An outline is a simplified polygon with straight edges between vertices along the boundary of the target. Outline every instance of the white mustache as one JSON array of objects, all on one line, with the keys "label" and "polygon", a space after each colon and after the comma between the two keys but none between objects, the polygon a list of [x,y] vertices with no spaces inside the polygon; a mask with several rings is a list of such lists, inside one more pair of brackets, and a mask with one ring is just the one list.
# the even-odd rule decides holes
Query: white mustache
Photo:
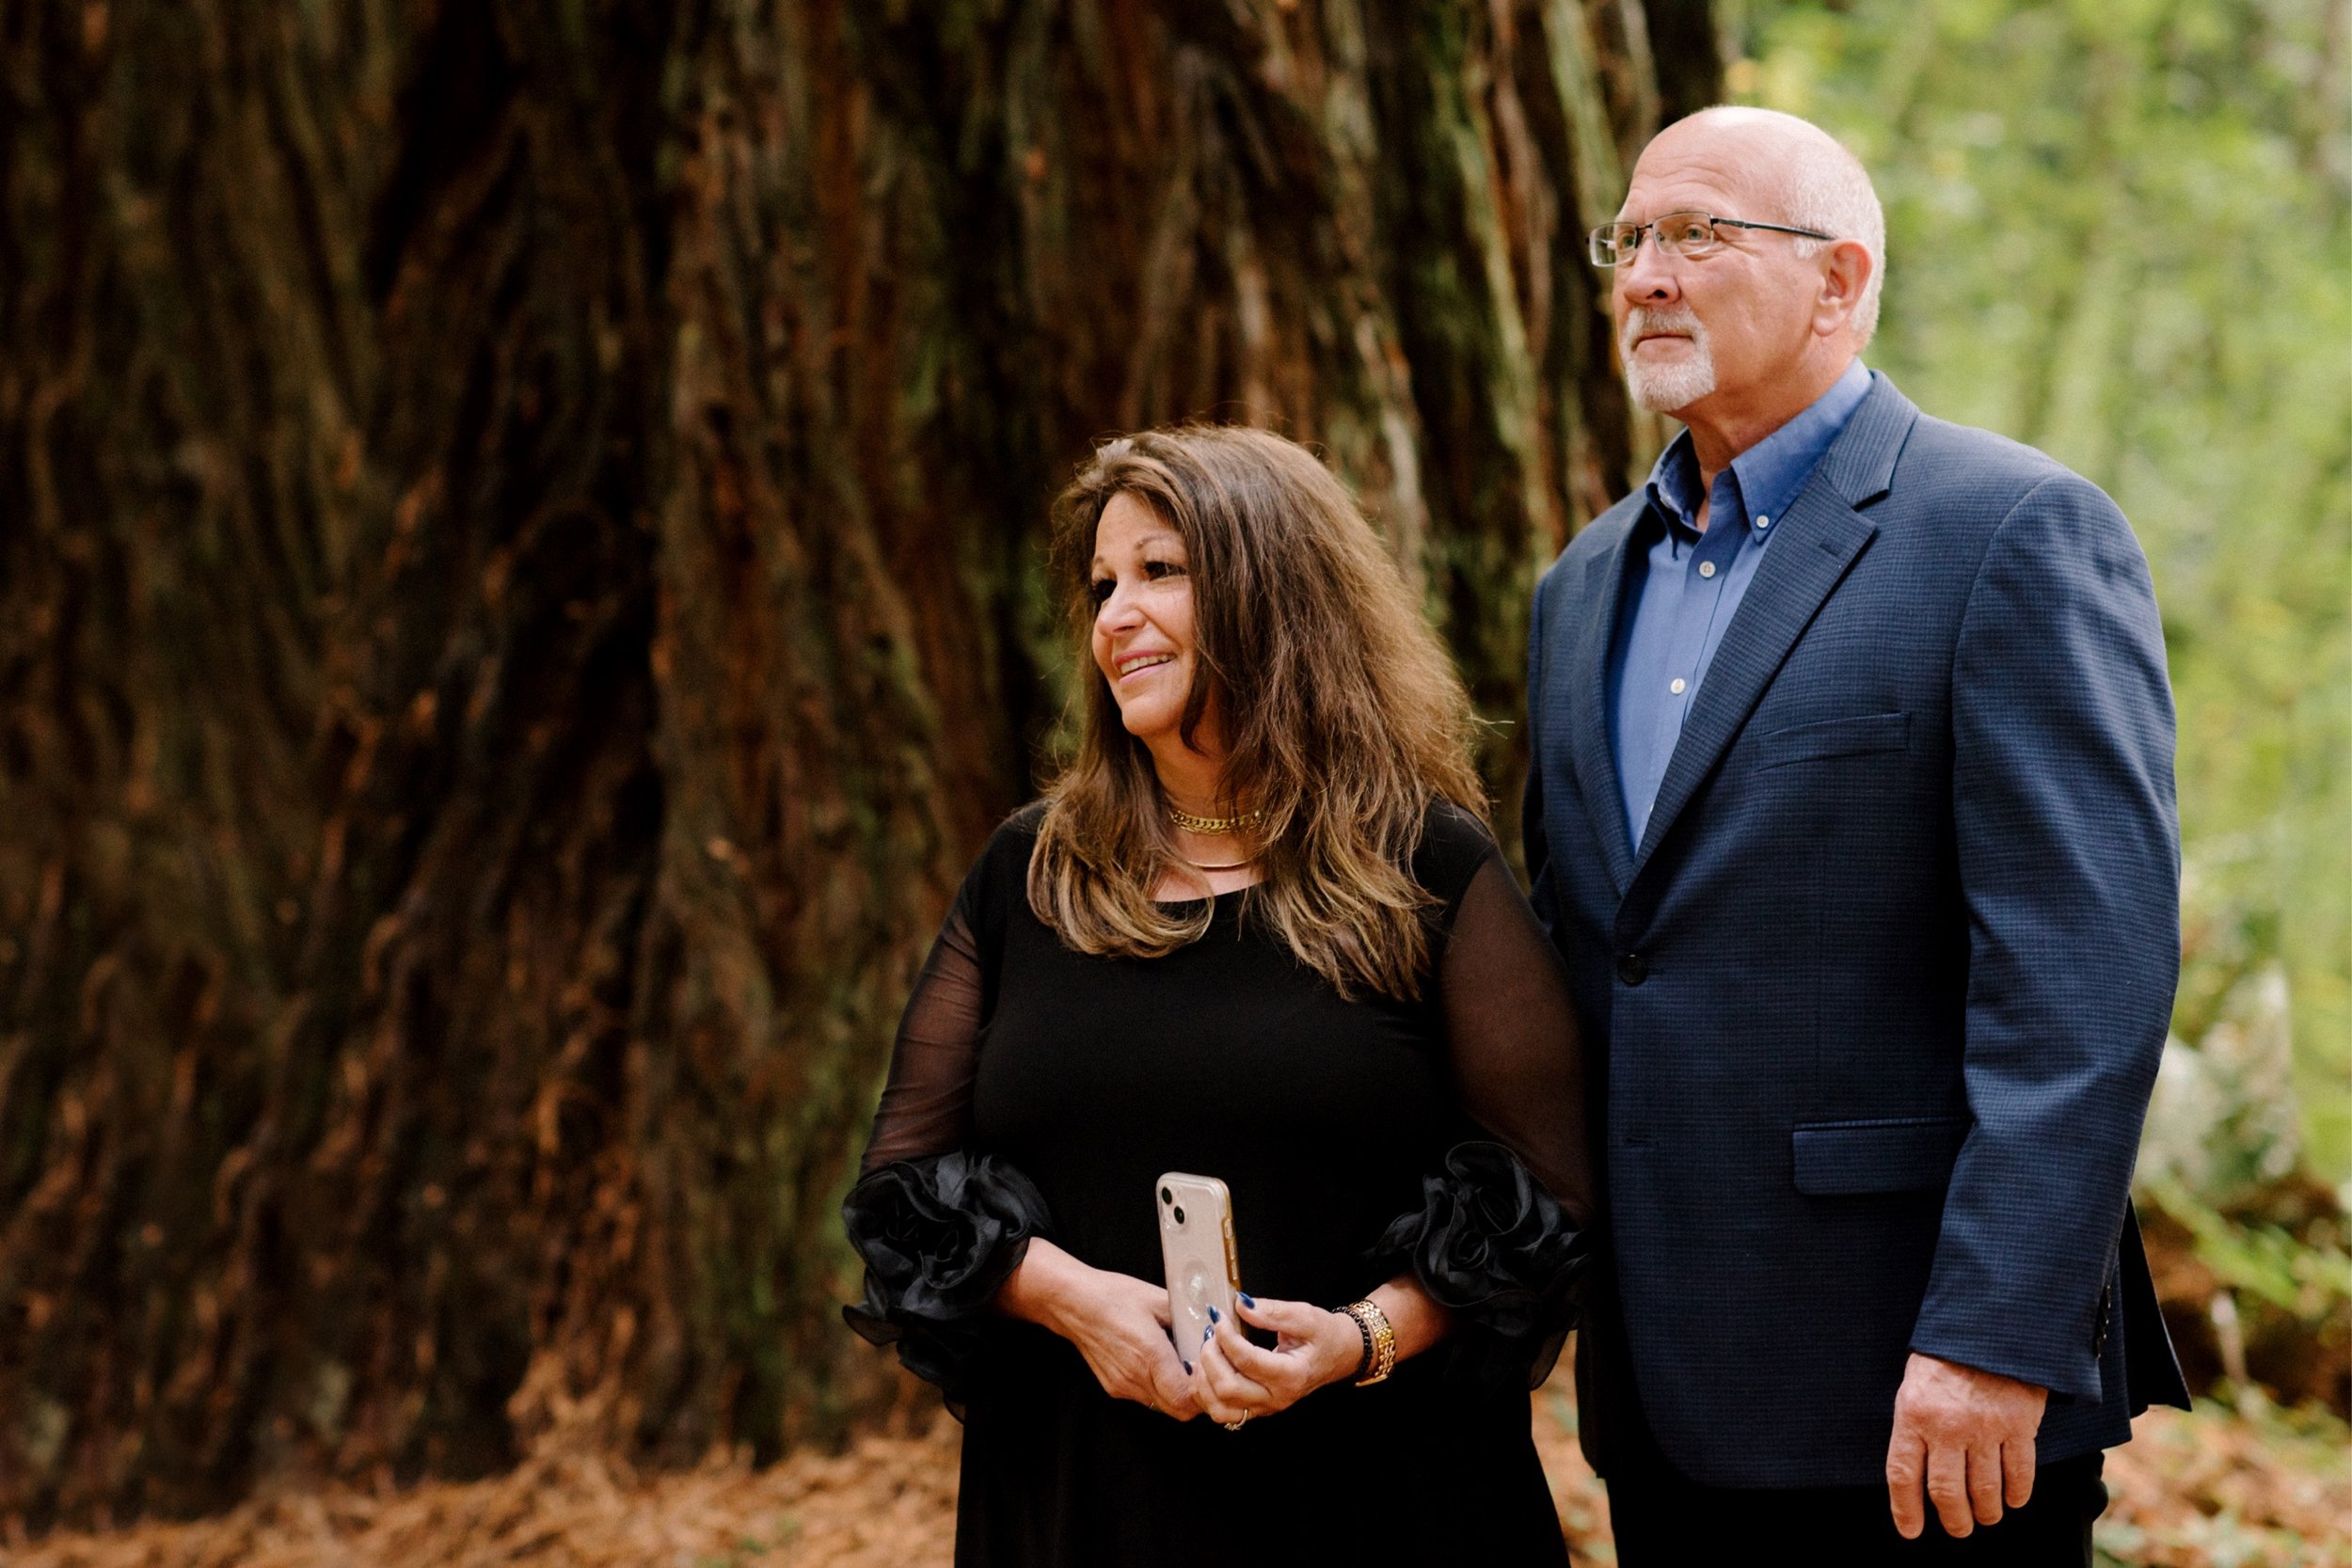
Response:
[{"label": "white mustache", "polygon": [[1661,309],[1636,306],[1630,309],[1621,330],[1619,346],[1622,354],[1629,358],[1637,339],[1645,334],[1667,332],[1688,335],[1702,351],[1706,345],[1705,331],[1694,312],[1688,306]]}]

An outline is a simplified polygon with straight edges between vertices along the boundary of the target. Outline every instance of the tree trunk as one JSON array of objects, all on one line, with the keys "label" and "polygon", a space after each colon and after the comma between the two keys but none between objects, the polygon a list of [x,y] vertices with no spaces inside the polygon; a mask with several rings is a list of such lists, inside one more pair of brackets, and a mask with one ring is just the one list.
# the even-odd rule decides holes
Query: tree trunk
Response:
[{"label": "tree trunk", "polygon": [[[834,1213],[912,969],[962,865],[1054,744],[1072,673],[1034,560],[1045,499],[1100,434],[1192,416],[1262,422],[1319,445],[1374,508],[1491,717],[1517,717],[1527,588],[1573,527],[1623,489],[1638,452],[1580,234],[1607,213],[1661,99],[1641,7],[1627,0],[1235,0],[1144,6],[1110,0],[489,0],[435,5],[28,2],[0,17],[0,1517],[18,1527],[215,1506],[262,1476],[480,1474],[553,1429],[583,1430],[654,1463],[838,1432],[856,1397],[834,1306],[850,1288]],[[1499,790],[1517,788],[1516,728],[1486,759]]]}]

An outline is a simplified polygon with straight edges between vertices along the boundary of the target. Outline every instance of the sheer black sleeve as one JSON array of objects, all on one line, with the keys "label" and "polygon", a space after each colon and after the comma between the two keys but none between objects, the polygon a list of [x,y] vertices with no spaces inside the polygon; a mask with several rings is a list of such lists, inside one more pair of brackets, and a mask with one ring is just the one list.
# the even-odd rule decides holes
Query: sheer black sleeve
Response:
[{"label": "sheer black sleeve", "polygon": [[977,905],[986,882],[985,860],[958,898],[917,979],[898,1031],[889,1074],[858,1180],[842,1205],[846,1235],[866,1263],[863,1299],[843,1309],[850,1325],[873,1344],[894,1344],[904,1366],[939,1386],[957,1413],[985,1346],[993,1298],[1049,1220],[1043,1200],[1025,1176],[1003,1162],[964,1148],[988,990]]},{"label": "sheer black sleeve", "polygon": [[1594,1218],[1582,1053],[1565,964],[1523,897],[1498,850],[1484,857],[1460,901],[1439,965],[1439,988],[1457,1092],[1468,1115],[1522,1160],[1581,1228]]},{"label": "sheer black sleeve", "polygon": [[1549,1373],[1574,1318],[1574,1290],[1588,1255],[1584,1230],[1594,1214],[1580,1041],[1563,966],[1497,852],[1488,846],[1460,895],[1437,974],[1456,1089],[1466,1115],[1493,1139],[1461,1142],[1423,1181],[1423,1204],[1391,1224],[1376,1251],[1397,1272],[1409,1271],[1455,1323],[1446,1354],[1455,1372],[1484,1383],[1535,1386]]},{"label": "sheer black sleeve", "polygon": [[985,989],[981,959],[966,897],[958,897],[917,978],[900,1021],[888,1074],[860,1172],[861,1180],[893,1162],[940,1154],[961,1146],[968,1124],[972,1089],[977,1072]]}]

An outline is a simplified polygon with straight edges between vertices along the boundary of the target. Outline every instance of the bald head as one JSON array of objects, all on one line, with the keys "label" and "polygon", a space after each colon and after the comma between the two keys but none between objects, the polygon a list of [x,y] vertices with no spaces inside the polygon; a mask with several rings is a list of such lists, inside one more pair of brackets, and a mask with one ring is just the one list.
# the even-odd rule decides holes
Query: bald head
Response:
[{"label": "bald head", "polygon": [[[1756,107],[1724,105],[1701,110],[1665,128],[1647,145],[1641,164],[1659,158],[1703,161],[1753,205],[1746,214],[1860,242],[1868,251],[1873,265],[1851,322],[1855,349],[1866,346],[1875,331],[1884,263],[1884,215],[1867,170],[1852,153],[1822,129],[1796,116]],[[1823,242],[1801,240],[1794,245],[1799,255],[1817,254]]]}]

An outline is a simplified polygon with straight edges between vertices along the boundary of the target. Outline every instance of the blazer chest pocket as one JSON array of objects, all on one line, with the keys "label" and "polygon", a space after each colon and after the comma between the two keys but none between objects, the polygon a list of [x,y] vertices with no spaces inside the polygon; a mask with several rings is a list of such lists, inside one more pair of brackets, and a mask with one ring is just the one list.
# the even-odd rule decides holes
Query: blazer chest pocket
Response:
[{"label": "blazer chest pocket", "polygon": [[1770,768],[1810,760],[1886,752],[1901,752],[1909,750],[1910,712],[1888,712],[1855,716],[1804,724],[1765,734],[1755,742],[1756,767]]},{"label": "blazer chest pocket", "polygon": [[1794,1184],[1801,1194],[1817,1196],[1936,1191],[1946,1186],[1969,1124],[1965,1116],[1813,1123],[1797,1126],[1792,1132]]}]

